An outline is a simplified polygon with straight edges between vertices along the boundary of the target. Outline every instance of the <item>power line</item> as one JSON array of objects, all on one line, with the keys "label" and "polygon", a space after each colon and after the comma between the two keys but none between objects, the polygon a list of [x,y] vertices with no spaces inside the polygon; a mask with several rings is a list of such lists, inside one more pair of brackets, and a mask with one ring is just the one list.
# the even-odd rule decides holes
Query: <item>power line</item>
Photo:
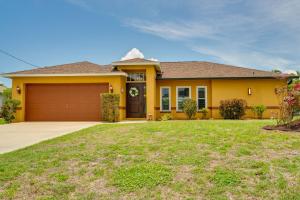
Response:
[{"label": "power line", "polygon": [[8,52],[1,49],[0,48],[0,52],[3,54],[13,58],[26,64],[30,65],[34,67],[38,67],[38,66],[24,60],[15,56]]}]

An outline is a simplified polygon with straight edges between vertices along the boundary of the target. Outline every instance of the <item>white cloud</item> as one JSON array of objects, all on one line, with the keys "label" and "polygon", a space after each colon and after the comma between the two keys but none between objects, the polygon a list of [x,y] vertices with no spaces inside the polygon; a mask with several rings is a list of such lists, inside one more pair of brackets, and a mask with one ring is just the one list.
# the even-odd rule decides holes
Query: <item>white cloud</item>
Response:
[{"label": "white cloud", "polygon": [[291,70],[289,69],[282,72],[285,74],[292,74],[297,75],[297,72],[295,70]]},{"label": "white cloud", "polygon": [[182,43],[193,50],[203,55],[208,55],[216,58],[216,60],[229,64],[244,66],[251,66],[264,69],[270,69],[279,68],[280,70],[295,69],[300,65],[300,58],[296,55],[300,54],[300,46],[298,45],[300,41],[300,17],[299,13],[300,5],[300,0],[289,0],[285,1],[279,0],[255,0],[251,1],[231,0],[192,0],[182,4],[175,0],[179,7],[186,6],[184,9],[189,11],[189,15],[179,15],[175,17],[161,20],[154,19],[152,20],[140,18],[127,19],[124,24],[141,32],[151,34],[169,40],[177,41]]},{"label": "white cloud", "polygon": [[154,58],[150,58],[146,60],[155,61],[159,61],[159,60]]},{"label": "white cloud", "polygon": [[[160,0],[144,1],[132,0],[129,8],[128,1],[114,0],[107,6],[104,1],[84,0],[64,0],[84,9],[92,9],[102,13],[108,13],[117,18],[127,26],[132,28],[140,32],[150,34],[168,40],[174,41],[182,44],[201,54],[209,55],[216,58],[216,60],[230,64],[245,66],[251,66],[264,69],[275,68],[282,70],[293,69],[298,70],[300,63],[300,59],[298,55],[300,54],[300,16],[299,12],[300,8],[300,0],[254,0],[250,1],[236,0],[191,0],[187,1],[177,0],[173,0],[171,5],[168,0]],[[123,10],[126,5],[127,9]]]},{"label": "white cloud", "polygon": [[154,22],[132,19],[125,21],[126,26],[127,25],[133,27],[139,30],[139,31],[155,35],[161,37],[165,39],[172,39],[179,40],[193,38],[205,37],[208,38],[213,38],[213,35],[215,32],[212,27],[208,26],[204,24],[200,24],[193,22],[173,22],[163,21],[159,23],[158,22]]},{"label": "white cloud", "polygon": [[254,67],[262,67],[265,69],[270,70],[275,68],[277,69],[284,70],[286,65],[287,66],[288,66],[292,64],[289,60],[282,58],[270,55],[269,55],[254,51],[248,51],[250,50],[244,51],[241,50],[239,51],[227,49],[222,49],[207,47],[195,47],[195,46],[191,48],[197,52],[203,55],[207,55],[215,57],[221,62],[228,64],[237,65],[237,66]]},{"label": "white cloud", "polygon": [[125,56],[121,58],[121,61],[126,60],[137,58],[139,58],[143,59],[144,57],[143,53],[138,49],[136,48],[134,48],[130,50]]}]

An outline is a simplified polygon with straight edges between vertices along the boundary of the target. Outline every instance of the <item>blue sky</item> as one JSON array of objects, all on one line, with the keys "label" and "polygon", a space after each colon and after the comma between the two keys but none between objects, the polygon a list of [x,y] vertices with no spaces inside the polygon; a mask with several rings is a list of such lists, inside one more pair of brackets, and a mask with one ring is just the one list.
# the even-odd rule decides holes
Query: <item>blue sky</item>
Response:
[{"label": "blue sky", "polygon": [[[203,0],[153,0],[149,1],[133,0],[28,0],[24,1],[16,0],[0,0],[0,48],[12,54],[38,66],[47,66],[86,60],[100,64],[107,64],[120,59],[131,49],[135,47],[142,51],[146,58],[155,58],[161,61],[196,60],[203,60],[268,70],[276,68],[283,70],[300,70],[300,0],[294,0]],[[0,54],[0,73],[29,69],[33,67]],[[0,80],[9,86],[10,80],[1,78]]]}]

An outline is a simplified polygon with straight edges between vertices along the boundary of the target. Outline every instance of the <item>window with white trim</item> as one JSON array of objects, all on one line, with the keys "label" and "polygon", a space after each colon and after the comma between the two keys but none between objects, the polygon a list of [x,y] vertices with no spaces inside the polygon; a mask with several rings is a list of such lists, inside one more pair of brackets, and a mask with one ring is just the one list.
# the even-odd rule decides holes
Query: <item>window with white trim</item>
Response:
[{"label": "window with white trim", "polygon": [[126,73],[128,74],[127,78],[127,82],[144,82],[146,81],[146,77],[145,73],[141,72],[134,72],[130,73]]},{"label": "window with white trim", "polygon": [[161,87],[160,90],[160,110],[163,111],[171,111],[171,96],[170,87]]},{"label": "window with white trim", "polygon": [[179,86],[177,87],[176,88],[176,110],[178,111],[182,111],[183,109],[183,101],[186,99],[191,98],[191,87],[189,86]]},{"label": "window with white trim", "polygon": [[197,86],[196,96],[197,100],[197,109],[200,110],[203,108],[207,108],[207,87],[205,86]]}]

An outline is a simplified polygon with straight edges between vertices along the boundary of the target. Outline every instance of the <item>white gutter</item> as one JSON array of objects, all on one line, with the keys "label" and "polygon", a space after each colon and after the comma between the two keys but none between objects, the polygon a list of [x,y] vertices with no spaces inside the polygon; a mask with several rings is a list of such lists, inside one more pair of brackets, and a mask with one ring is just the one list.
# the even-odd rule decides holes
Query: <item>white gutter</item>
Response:
[{"label": "white gutter", "polygon": [[7,78],[22,77],[68,77],[85,76],[123,76],[127,77],[127,73],[123,72],[115,72],[113,73],[85,73],[67,74],[0,74],[0,76]]}]

